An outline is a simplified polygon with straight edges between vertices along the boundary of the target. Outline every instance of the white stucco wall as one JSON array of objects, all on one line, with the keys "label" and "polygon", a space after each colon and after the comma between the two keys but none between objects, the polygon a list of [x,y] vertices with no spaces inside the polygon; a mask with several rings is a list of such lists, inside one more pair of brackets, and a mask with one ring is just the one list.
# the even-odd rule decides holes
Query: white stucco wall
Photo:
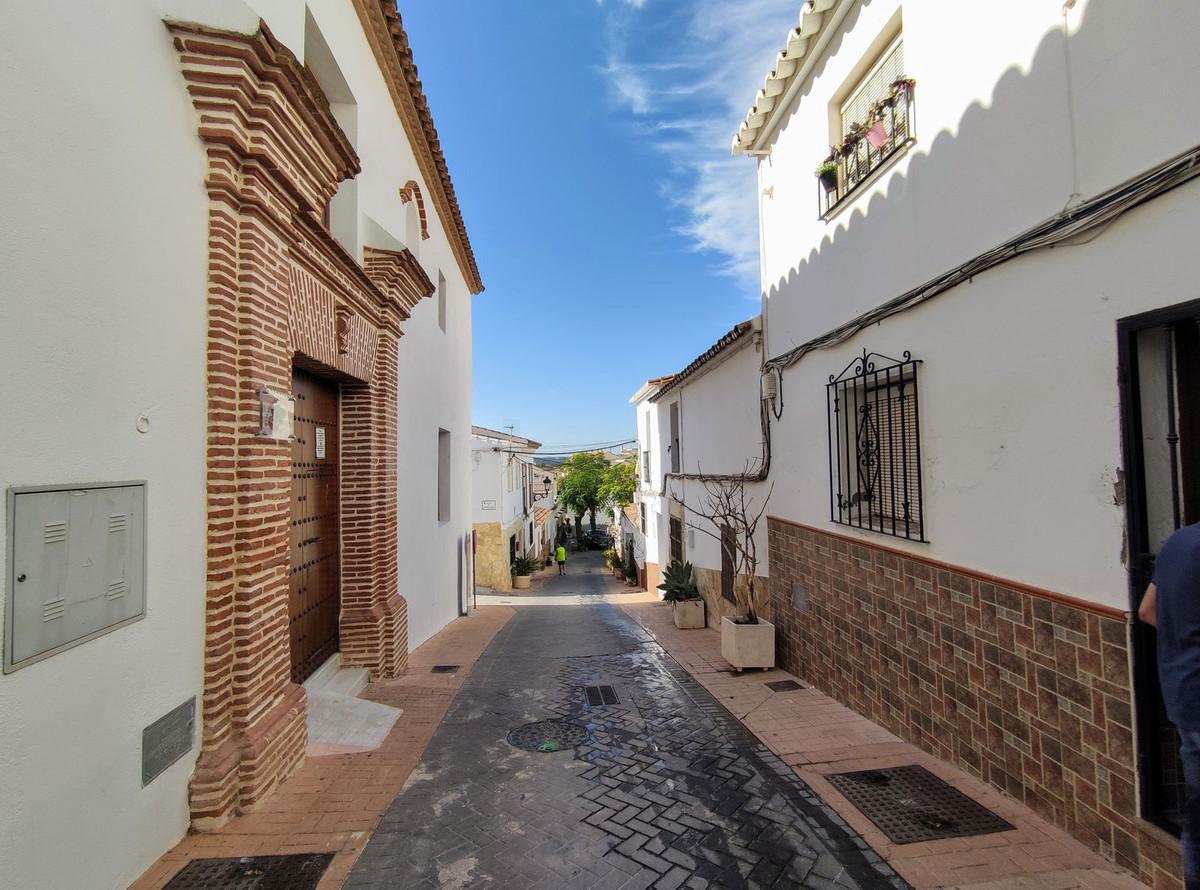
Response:
[{"label": "white stucco wall", "polygon": [[[758,396],[761,354],[756,337],[748,335],[730,347],[727,353],[663,397],[658,404],[663,424],[669,427],[669,403],[676,400],[680,403],[681,451],[681,469],[688,473],[726,474],[757,470],[763,451]],[[702,530],[716,531],[709,522],[687,509],[684,516],[686,528],[695,528],[690,547],[685,530],[685,558],[697,566],[719,571],[721,567],[720,544]],[[688,508],[703,510],[707,496],[703,481],[671,479],[669,494],[681,496]],[[769,575],[765,516],[756,536],[759,575]],[[768,487],[758,483],[747,485],[748,505],[754,513],[762,506]]]},{"label": "white stucco wall", "polygon": [[[359,258],[363,245],[394,249],[402,245],[414,253],[436,288],[442,275],[446,286],[446,331],[439,327],[437,293],[421,302],[404,323],[398,350],[398,588],[408,605],[409,648],[413,649],[458,615],[469,565],[460,562],[472,528],[470,399],[471,395],[471,293],[455,260],[429,186],[422,180],[414,153],[357,16],[349,0],[309,0],[307,10],[335,60],[356,105],[354,144],[363,168],[356,181]],[[450,431],[452,455],[450,520],[440,522],[437,509],[438,429]],[[291,45],[297,9],[303,23],[305,4],[270,0],[261,6],[273,31],[301,56],[305,44]],[[410,179],[417,180],[425,194],[429,239],[420,239],[409,224],[415,205],[401,203],[398,190]],[[274,25],[281,21],[286,38]]]},{"label": "white stucco wall", "polygon": [[[124,887],[183,835],[188,824],[187,787],[197,748],[144,788],[141,782],[142,728],[200,691],[204,594],[204,356],[207,202],[203,181],[206,167],[194,116],[157,3],[131,0],[95,16],[74,16],[53,5],[5,3],[0,34],[0,113],[9,123],[0,146],[0,263],[3,270],[0,354],[5,384],[0,393],[0,486],[147,479],[146,619],[0,678],[0,885],[31,888]],[[142,411],[151,422],[145,435],[134,428]]]},{"label": "white stucco wall", "polygon": [[[1089,244],[1029,255],[990,271],[921,307],[881,323],[841,346],[811,354],[783,375],[784,417],[774,426],[773,514],[1118,607],[1129,607],[1122,561],[1123,508],[1114,502],[1114,483],[1121,464],[1116,359],[1116,319],[1200,297],[1193,239],[1200,187],[1193,183],[1134,211]],[[1132,6],[1108,0],[1081,1],[1069,15],[1069,49],[1065,50],[1060,5],[1023,0],[1005,6],[1004,16],[982,16],[970,5],[941,0],[913,0],[902,7],[907,74],[916,78],[916,145],[897,165],[827,223],[817,219],[813,170],[828,149],[828,103],[897,7],[894,0],[875,0],[855,6],[835,43],[837,54],[821,63],[780,133],[770,159],[759,162],[759,187],[775,189],[763,203],[763,279],[768,355],[777,355],[997,244],[1074,201],[1111,187],[1200,141],[1200,122],[1178,109],[1192,107],[1200,63],[1189,36],[1200,32],[1200,6],[1180,0]],[[922,449],[928,545],[915,545],[830,524],[825,382],[864,348],[896,357],[906,349],[924,362],[920,370]]]}]

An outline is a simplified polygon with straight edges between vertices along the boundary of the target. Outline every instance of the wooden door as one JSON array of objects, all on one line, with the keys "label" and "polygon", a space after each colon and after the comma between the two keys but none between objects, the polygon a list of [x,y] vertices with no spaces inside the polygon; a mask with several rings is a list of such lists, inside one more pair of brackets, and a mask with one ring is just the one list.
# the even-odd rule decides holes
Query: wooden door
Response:
[{"label": "wooden door", "polygon": [[291,577],[289,607],[291,670],[293,682],[302,683],[339,648],[340,589],[339,396],[338,386],[294,368],[295,425],[292,455],[291,544]]}]

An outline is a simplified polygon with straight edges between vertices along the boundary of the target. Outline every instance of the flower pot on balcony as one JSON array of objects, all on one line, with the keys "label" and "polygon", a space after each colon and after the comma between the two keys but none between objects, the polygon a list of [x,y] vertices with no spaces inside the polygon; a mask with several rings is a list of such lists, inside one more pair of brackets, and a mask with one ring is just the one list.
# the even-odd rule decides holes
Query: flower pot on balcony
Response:
[{"label": "flower pot on balcony", "polygon": [[697,629],[706,627],[705,612],[705,604],[703,599],[677,601],[673,605],[673,615],[675,626],[680,629]]},{"label": "flower pot on balcony", "polygon": [[527,575],[513,575],[513,589],[528,589],[530,586],[531,576]]},{"label": "flower pot on balcony", "polygon": [[828,193],[836,190],[838,183],[837,169],[832,170],[823,170],[818,174],[818,178],[822,186]]},{"label": "flower pot on balcony", "polygon": [[721,624],[721,655],[737,671],[747,668],[770,668],[775,666],[775,625],[760,618],[757,624],[740,624],[728,617],[723,617]]}]

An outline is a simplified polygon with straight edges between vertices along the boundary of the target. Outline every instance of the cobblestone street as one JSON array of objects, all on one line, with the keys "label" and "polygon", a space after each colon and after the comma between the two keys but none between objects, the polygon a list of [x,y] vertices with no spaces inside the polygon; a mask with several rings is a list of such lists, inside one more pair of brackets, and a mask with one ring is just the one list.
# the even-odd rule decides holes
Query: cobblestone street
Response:
[{"label": "cobblestone street", "polygon": [[[401,794],[396,798],[346,883],[347,887],[880,887],[905,885],[857,835],[616,605],[524,606],[500,632],[476,666]],[[586,739],[576,747],[551,753],[525,752],[507,743],[506,734],[523,724],[560,719],[586,728]],[[548,579],[541,589],[598,593],[611,586],[600,570],[588,573],[589,558],[574,560],[574,574]],[[589,706],[585,686],[611,685],[619,702]]]}]

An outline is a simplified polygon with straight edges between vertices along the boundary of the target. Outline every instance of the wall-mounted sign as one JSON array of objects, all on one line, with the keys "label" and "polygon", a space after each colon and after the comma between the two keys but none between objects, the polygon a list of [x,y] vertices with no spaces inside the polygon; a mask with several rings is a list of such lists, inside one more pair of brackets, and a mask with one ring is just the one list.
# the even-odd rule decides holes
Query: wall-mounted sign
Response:
[{"label": "wall-mounted sign", "polygon": [[496,510],[496,500],[483,500],[481,506],[482,510]]},{"label": "wall-mounted sign", "polygon": [[259,390],[260,408],[260,426],[257,436],[279,440],[290,440],[294,434],[294,400],[291,396],[275,392],[263,387]]},{"label": "wall-mounted sign", "polygon": [[315,447],[317,460],[326,458],[326,432],[324,427],[317,427],[315,435]]}]

